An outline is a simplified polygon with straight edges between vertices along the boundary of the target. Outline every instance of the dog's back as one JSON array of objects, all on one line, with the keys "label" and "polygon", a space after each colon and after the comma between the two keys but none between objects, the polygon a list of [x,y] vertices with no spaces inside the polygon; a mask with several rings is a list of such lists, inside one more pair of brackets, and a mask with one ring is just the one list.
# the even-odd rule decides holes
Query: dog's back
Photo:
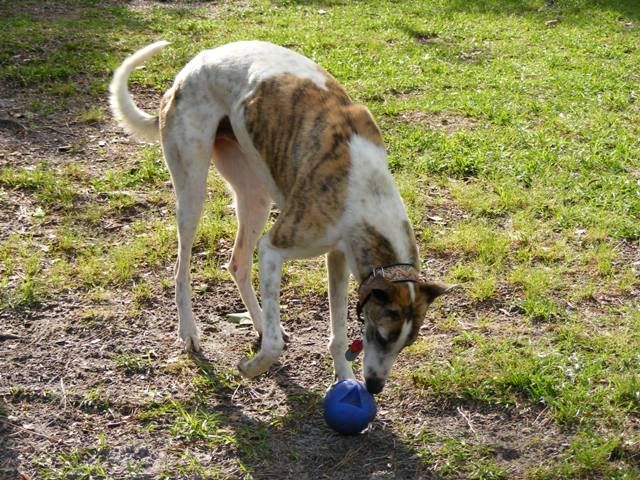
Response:
[{"label": "dog's back", "polygon": [[326,72],[311,60],[291,50],[267,42],[257,41],[241,41],[227,44],[211,49],[202,51],[186,64],[176,77],[174,85],[183,88],[193,88],[199,91],[201,98],[214,96],[217,102],[225,104],[232,111],[240,107],[243,100],[255,90],[260,83],[269,78],[283,74],[289,74],[302,79],[308,79],[321,88],[325,87]]}]

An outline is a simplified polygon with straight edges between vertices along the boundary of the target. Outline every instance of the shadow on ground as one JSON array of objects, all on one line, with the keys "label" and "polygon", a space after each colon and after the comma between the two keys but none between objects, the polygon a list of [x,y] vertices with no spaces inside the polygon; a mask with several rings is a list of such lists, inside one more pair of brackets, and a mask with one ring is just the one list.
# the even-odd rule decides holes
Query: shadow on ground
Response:
[{"label": "shadow on ground", "polygon": [[[274,375],[274,379],[279,388],[285,393],[288,413],[281,426],[259,421],[246,415],[246,403],[235,399],[232,389],[226,389],[219,399],[219,405],[206,407],[213,412],[223,413],[222,418],[226,428],[233,431],[238,441],[238,460],[251,474],[252,478],[265,480],[290,478],[301,479],[316,479],[321,478],[340,479],[371,478],[432,478],[427,469],[417,456],[415,451],[390,431],[385,429],[375,420],[372,428],[364,434],[353,436],[344,436],[334,433],[324,422],[322,415],[322,396],[300,385],[291,377],[286,368],[280,368]],[[217,375],[216,368],[206,357],[193,357],[197,365],[210,376],[215,383]]]},{"label": "shadow on ground", "polygon": [[12,438],[12,427],[8,417],[8,409],[2,401],[0,401],[0,478],[18,478],[18,463],[17,454],[14,448],[14,442]]}]

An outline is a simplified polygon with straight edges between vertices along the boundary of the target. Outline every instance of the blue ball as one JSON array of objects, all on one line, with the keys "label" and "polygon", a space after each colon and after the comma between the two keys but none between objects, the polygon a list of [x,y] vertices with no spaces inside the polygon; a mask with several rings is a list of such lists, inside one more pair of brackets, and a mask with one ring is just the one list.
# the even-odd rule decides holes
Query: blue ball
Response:
[{"label": "blue ball", "polygon": [[327,392],[323,403],[325,420],[330,427],[339,433],[346,435],[354,435],[363,431],[374,418],[377,410],[373,397],[366,389],[363,383],[352,379],[348,379],[339,382],[331,387]]}]

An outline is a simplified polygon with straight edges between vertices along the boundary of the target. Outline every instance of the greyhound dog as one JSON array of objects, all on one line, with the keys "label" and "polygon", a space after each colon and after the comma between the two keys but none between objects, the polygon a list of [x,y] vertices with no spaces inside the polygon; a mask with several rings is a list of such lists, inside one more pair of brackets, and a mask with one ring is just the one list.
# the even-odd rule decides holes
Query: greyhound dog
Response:
[{"label": "greyhound dog", "polygon": [[[233,252],[228,267],[262,343],[258,354],[239,363],[239,371],[248,378],[264,373],[278,358],[285,344],[279,309],[282,261],[326,254],[328,278],[331,332],[329,347],[338,379],[354,378],[352,368],[345,356],[349,273],[359,281],[358,312],[363,317],[364,349],[363,372],[367,388],[373,395],[382,391],[389,371],[400,351],[416,339],[430,302],[450,289],[445,284],[420,278],[417,244],[402,201],[388,168],[381,133],[367,107],[352,102],[335,78],[306,57],[285,48],[261,41],[236,42],[201,52],[186,65],[163,96],[157,116],[149,115],[136,106],[126,86],[131,72],[168,44],[159,40],[128,57],[115,72],[110,88],[110,103],[115,118],[130,134],[148,141],[160,140],[177,198],[178,256],[175,279],[180,337],[189,351],[201,349],[191,304],[190,265],[192,245],[205,200],[209,165],[213,163],[232,189],[238,226]],[[258,244],[261,308],[251,282],[252,255]],[[280,212],[273,226],[259,239],[274,201]]]}]

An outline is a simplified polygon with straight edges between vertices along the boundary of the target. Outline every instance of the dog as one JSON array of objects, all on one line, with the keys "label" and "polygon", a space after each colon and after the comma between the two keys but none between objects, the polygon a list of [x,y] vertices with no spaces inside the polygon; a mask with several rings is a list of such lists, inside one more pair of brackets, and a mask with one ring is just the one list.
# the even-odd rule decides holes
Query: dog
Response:
[{"label": "dog", "polygon": [[[212,162],[233,191],[238,228],[228,268],[261,341],[259,353],[238,363],[241,374],[249,378],[262,374],[278,359],[285,344],[278,305],[283,261],[326,254],[331,332],[329,347],[338,380],[355,378],[350,364],[345,357],[349,274],[358,280],[358,316],[362,316],[364,349],[363,372],[367,390],[375,395],[383,390],[389,371],[400,351],[415,341],[429,305],[451,287],[419,277],[420,260],[414,234],[403,203],[388,168],[381,132],[367,108],[351,101],[344,89],[329,73],[309,59],[289,49],[261,41],[236,42],[200,52],[179,73],[162,98],[158,114],[153,117],[136,106],[126,86],[132,71],[169,44],[159,40],[128,57],[115,72],[110,87],[110,107],[121,127],[141,140],[160,141],[176,194],[178,253],[175,276],[175,297],[178,314],[178,332],[187,350],[199,351],[200,343],[191,304],[190,265],[192,245],[205,199],[209,166]],[[258,245],[261,307],[251,283],[252,255]],[[272,228],[259,239],[274,201],[280,212]]]}]

